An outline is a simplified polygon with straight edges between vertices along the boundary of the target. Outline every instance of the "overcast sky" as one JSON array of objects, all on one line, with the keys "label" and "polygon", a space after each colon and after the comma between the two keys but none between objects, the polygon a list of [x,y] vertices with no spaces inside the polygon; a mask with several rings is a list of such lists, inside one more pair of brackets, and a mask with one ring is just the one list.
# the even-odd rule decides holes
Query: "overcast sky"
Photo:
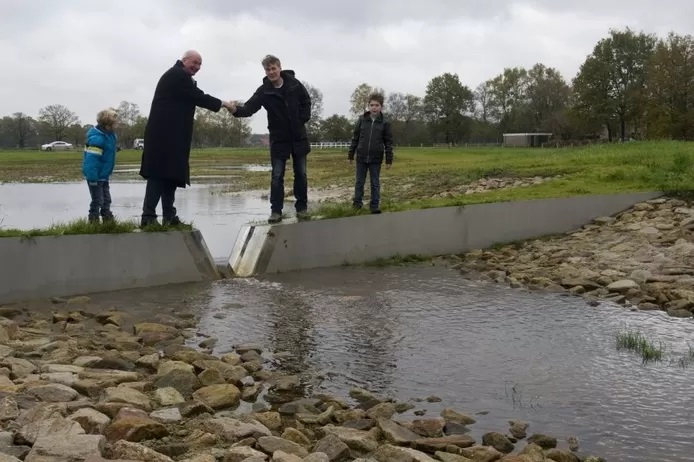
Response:
[{"label": "overcast sky", "polygon": [[[348,113],[351,91],[362,81],[389,91],[423,95],[429,79],[444,72],[457,73],[464,84],[474,88],[481,82],[500,73],[504,67],[531,66],[538,61],[558,69],[570,81],[597,41],[607,35],[610,28],[630,27],[664,36],[670,31],[694,35],[694,2],[690,0],[585,0],[581,1],[549,0],[526,1],[416,0],[343,1],[333,0],[194,0],[0,0],[0,52],[4,69],[0,76],[0,116],[22,111],[36,117],[40,108],[49,104],[64,104],[78,114],[82,123],[93,123],[97,111],[125,100],[137,103],[145,116],[149,111],[151,99],[158,78],[188,48],[198,49],[203,57],[203,67],[196,77],[201,90],[223,99],[248,99],[264,77],[260,61],[268,52],[279,56],[285,69],[294,69],[298,78],[319,88],[324,94],[324,115]],[[266,115],[263,109],[250,120],[255,133],[266,133]]]}]

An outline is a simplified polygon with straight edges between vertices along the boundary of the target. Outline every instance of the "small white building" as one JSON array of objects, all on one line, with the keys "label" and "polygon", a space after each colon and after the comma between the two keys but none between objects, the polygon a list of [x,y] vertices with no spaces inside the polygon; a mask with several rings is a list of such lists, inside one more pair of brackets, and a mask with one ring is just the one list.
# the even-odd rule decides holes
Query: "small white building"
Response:
[{"label": "small white building", "polygon": [[552,133],[508,133],[503,135],[503,146],[510,147],[542,147],[543,143],[548,142],[552,136]]}]

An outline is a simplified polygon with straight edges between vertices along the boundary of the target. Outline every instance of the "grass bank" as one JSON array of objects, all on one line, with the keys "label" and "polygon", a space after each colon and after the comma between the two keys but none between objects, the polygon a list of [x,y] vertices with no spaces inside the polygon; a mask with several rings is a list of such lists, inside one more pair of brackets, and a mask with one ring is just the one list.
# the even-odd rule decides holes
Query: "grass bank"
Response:
[{"label": "grass bank", "polygon": [[[502,148],[396,148],[394,167],[389,170],[382,170],[382,210],[390,211],[504,201],[656,190],[681,193],[694,190],[694,143],[671,141],[621,143],[572,148],[548,149]],[[269,165],[269,155],[266,149],[206,149],[193,151],[191,155],[191,173],[194,183],[210,178],[227,185],[226,191],[269,190],[269,172],[242,168],[249,165]],[[81,180],[81,152],[0,151],[0,181],[56,181]],[[328,218],[353,215],[349,200],[354,180],[354,166],[348,163],[344,150],[315,150],[310,154],[308,164],[309,186],[315,189],[337,188],[344,191],[342,199],[324,203],[316,213]],[[137,174],[141,153],[132,149],[119,152],[116,168],[132,171],[115,174],[114,179],[140,178]],[[490,179],[523,180],[541,176],[543,181],[517,187],[486,187],[483,182]],[[285,183],[290,189],[293,175],[288,167]]]},{"label": "grass bank", "polygon": [[[59,236],[93,234],[120,234],[133,232],[139,229],[139,225],[133,221],[114,221],[103,223],[92,223],[85,219],[80,219],[66,223],[58,223],[45,228],[40,228],[27,230],[13,229],[6,229],[0,228],[0,238],[16,237],[29,238],[43,236]],[[151,225],[144,228],[140,231],[147,232],[161,232],[179,230],[190,230],[194,227],[189,224],[183,224],[175,227]]]}]

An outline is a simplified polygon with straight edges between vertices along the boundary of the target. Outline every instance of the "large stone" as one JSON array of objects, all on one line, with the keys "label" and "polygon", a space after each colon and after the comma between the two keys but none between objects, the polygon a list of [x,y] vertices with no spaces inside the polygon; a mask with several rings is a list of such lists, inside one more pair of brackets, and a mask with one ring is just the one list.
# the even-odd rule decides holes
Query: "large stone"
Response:
[{"label": "large stone", "polygon": [[228,417],[219,417],[203,422],[202,426],[204,430],[219,436],[227,442],[235,442],[243,438],[250,437],[257,438],[263,436],[271,436],[272,432],[261,423],[251,420],[246,422]]},{"label": "large stone", "polygon": [[639,289],[639,284],[632,280],[626,279],[622,279],[624,280],[619,280],[612,283],[607,286],[607,289],[611,292],[625,293],[631,289]]},{"label": "large stone", "polygon": [[123,403],[137,407],[148,411],[152,409],[152,404],[149,398],[144,394],[134,389],[123,387],[110,387],[105,389],[101,398],[101,401],[105,403]]},{"label": "large stone", "polygon": [[81,409],[79,409],[67,418],[79,423],[86,433],[91,434],[102,434],[111,421],[109,417],[97,410],[86,407]]},{"label": "large stone", "polygon": [[102,435],[58,434],[51,434],[49,435],[43,435],[36,440],[30,452],[26,457],[25,462],[39,462],[62,461],[73,462],[82,461],[91,456],[101,456],[103,450],[105,446],[106,440]]},{"label": "large stone", "polygon": [[332,425],[328,425],[321,428],[321,430],[327,435],[333,435],[337,437],[349,447],[354,450],[364,452],[373,452],[378,448],[377,435],[369,431],[362,431],[343,427],[339,427]]},{"label": "large stone", "polygon": [[67,438],[76,435],[81,435],[85,434],[84,429],[77,422],[60,417],[54,417],[44,420],[38,420],[27,424],[20,428],[15,437],[15,443],[20,444],[26,444],[33,445],[37,440],[43,436],[55,435],[59,437]]},{"label": "large stone", "polygon": [[220,384],[218,385],[211,385],[198,390],[192,395],[195,399],[205,404],[214,409],[218,409],[231,407],[239,403],[241,392],[236,386],[229,384]]},{"label": "large stone", "polygon": [[335,435],[327,435],[316,443],[313,449],[314,452],[325,454],[330,462],[338,462],[344,460],[350,455],[350,448]]},{"label": "large stone", "polygon": [[307,456],[308,452],[305,448],[298,444],[275,436],[264,436],[259,438],[257,444],[262,450],[269,453],[273,453],[276,451],[281,451],[301,457]]},{"label": "large stone", "polygon": [[473,445],[473,446],[466,448],[461,448],[459,452],[463,456],[476,462],[493,462],[498,460],[502,458],[503,454],[498,451],[492,447],[488,446]]},{"label": "large stone", "polygon": [[163,438],[168,435],[168,430],[163,424],[152,419],[145,412],[138,409],[124,408],[119,411],[115,419],[106,429],[104,434],[109,441],[114,442],[120,440],[135,442],[146,440]]},{"label": "large stone", "polygon": [[441,411],[441,416],[445,421],[450,422],[457,423],[463,425],[470,425],[476,423],[476,419],[466,414],[454,410],[452,409],[446,408]]},{"label": "large stone", "polygon": [[0,401],[0,421],[15,420],[19,415],[19,409],[18,404],[15,398],[11,396],[7,396]]},{"label": "large stone", "polygon": [[489,432],[484,434],[482,439],[483,445],[487,446],[491,446],[500,452],[508,454],[514,450],[514,446],[508,438],[504,435],[500,433],[496,432]]},{"label": "large stone", "polygon": [[163,387],[165,388],[160,388],[155,391],[155,397],[158,403],[163,406],[168,406],[181,404],[185,402],[185,398],[181,394],[179,391],[172,387]]},{"label": "large stone", "polygon": [[53,384],[43,385],[30,388],[27,392],[29,394],[36,397],[42,401],[47,402],[65,402],[75,400],[79,395],[79,393],[71,387],[64,385],[55,383]]},{"label": "large stone", "polygon": [[377,424],[384,434],[385,440],[395,445],[407,445],[421,438],[421,436],[402,426],[388,419],[378,419]]},{"label": "large stone", "polygon": [[200,381],[192,371],[179,369],[174,369],[161,376],[155,381],[154,386],[157,388],[163,388],[172,387],[179,391],[184,397],[189,398],[193,392],[201,387]]},{"label": "large stone", "polygon": [[415,449],[398,447],[386,444],[380,447],[372,456],[379,462],[435,462],[437,461],[428,455]]},{"label": "large stone", "polygon": [[122,440],[116,442],[113,446],[111,451],[114,458],[127,459],[135,461],[152,462],[174,462],[171,458],[141,444]]},{"label": "large stone", "polygon": [[475,439],[468,435],[450,435],[438,438],[423,438],[412,442],[412,447],[416,449],[429,452],[444,451],[449,446],[456,446],[460,448],[464,448],[469,447],[475,444]]},{"label": "large stone", "polygon": [[247,446],[239,446],[230,448],[224,455],[222,462],[241,462],[245,461],[249,458],[253,457],[262,458],[261,460],[267,460],[267,455],[259,451]]}]

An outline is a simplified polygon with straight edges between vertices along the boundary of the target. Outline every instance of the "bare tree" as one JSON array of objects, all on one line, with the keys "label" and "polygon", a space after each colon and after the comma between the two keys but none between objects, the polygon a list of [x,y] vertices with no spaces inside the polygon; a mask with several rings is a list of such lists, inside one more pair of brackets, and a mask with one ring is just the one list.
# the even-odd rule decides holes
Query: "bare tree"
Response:
[{"label": "bare tree", "polygon": [[39,121],[47,126],[53,135],[55,140],[62,141],[66,134],[67,127],[79,123],[79,119],[76,114],[63,105],[57,104],[53,104],[45,107],[39,110]]}]

